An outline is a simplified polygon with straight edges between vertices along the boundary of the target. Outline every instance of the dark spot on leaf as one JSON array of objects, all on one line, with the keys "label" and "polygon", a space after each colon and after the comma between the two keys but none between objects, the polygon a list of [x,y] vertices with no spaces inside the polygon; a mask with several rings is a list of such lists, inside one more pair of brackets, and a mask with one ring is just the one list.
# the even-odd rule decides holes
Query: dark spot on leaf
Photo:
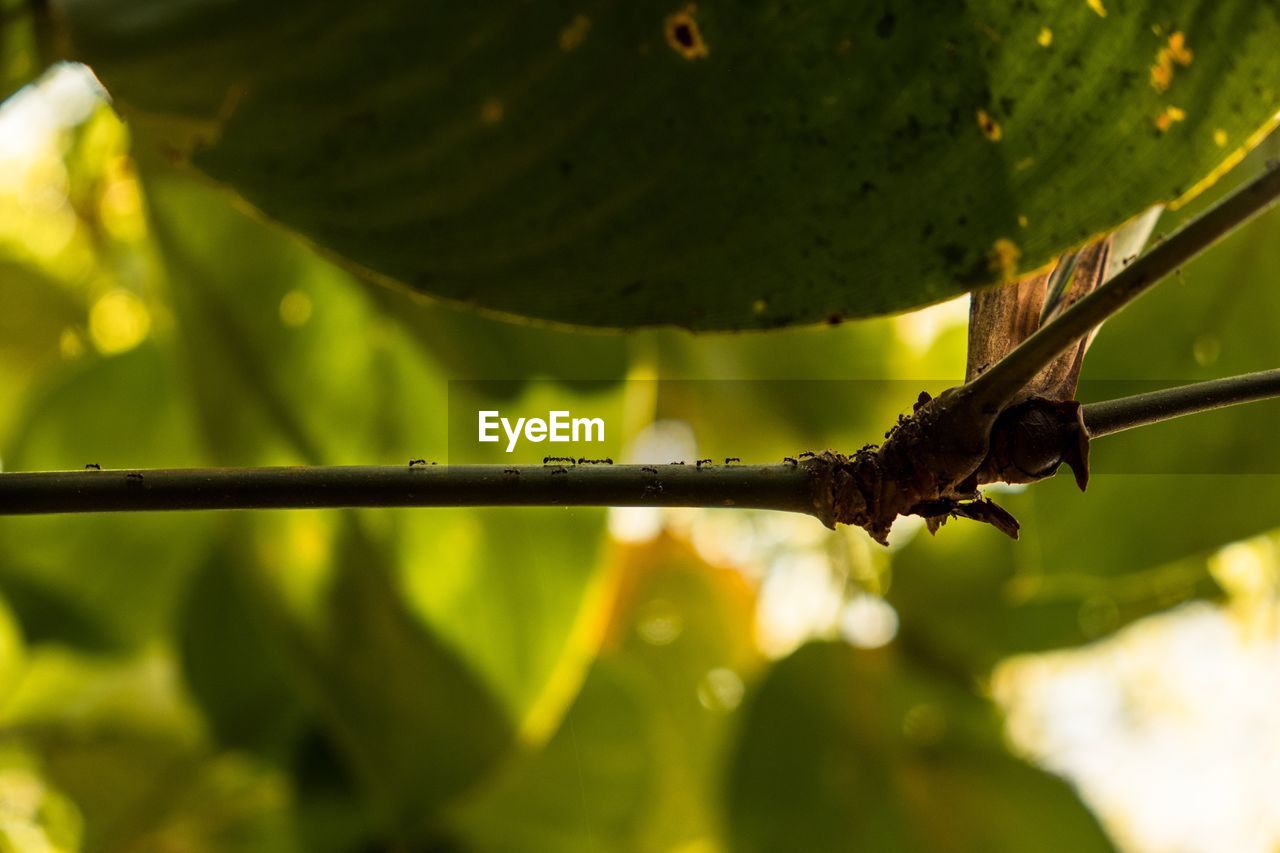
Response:
[{"label": "dark spot on leaf", "polygon": [[938,248],[938,252],[947,268],[952,268],[959,266],[966,260],[967,254],[963,246],[952,243],[947,243]]},{"label": "dark spot on leaf", "polygon": [[876,34],[881,38],[888,38],[892,36],[896,26],[896,18],[894,14],[891,10],[887,10],[881,18],[876,22]]},{"label": "dark spot on leaf", "polygon": [[665,34],[668,45],[685,59],[690,60],[705,58],[709,52],[693,14],[696,6],[691,4],[684,9],[667,17],[665,24]]}]

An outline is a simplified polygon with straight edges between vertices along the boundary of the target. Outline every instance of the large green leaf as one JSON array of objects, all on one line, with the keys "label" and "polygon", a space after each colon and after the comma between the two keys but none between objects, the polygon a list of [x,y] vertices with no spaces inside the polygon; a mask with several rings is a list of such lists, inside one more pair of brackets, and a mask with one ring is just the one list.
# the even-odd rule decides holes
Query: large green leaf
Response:
[{"label": "large green leaf", "polygon": [[254,206],[360,267],[427,293],[500,311],[573,323],[626,327],[667,322],[700,329],[768,327],[909,309],[1047,262],[1060,250],[1190,189],[1271,120],[1280,105],[1280,10],[1254,0],[1059,0],[1034,4],[892,0],[877,4],[680,2],[415,4],[232,0],[57,0],[74,57],[90,63],[136,128],[140,144],[233,187]]},{"label": "large green leaf", "polygon": [[997,718],[991,706],[946,681],[911,668],[891,651],[861,652],[840,644],[811,644],[775,666],[748,705],[728,794],[732,849],[739,851],[940,851],[971,853],[1110,850],[1105,834],[1065,783],[1016,759],[1002,748]]}]

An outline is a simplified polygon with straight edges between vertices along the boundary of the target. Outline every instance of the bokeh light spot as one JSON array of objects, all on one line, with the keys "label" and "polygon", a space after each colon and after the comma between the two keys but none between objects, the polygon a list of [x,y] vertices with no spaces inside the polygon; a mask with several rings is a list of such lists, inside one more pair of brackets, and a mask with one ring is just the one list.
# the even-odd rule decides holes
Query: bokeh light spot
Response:
[{"label": "bokeh light spot", "polygon": [[145,340],[151,328],[151,317],[146,305],[140,298],[128,290],[117,288],[108,292],[96,301],[90,311],[89,320],[90,336],[96,349],[106,355],[122,353],[132,349]]},{"label": "bokeh light spot", "polygon": [[295,328],[303,325],[310,319],[313,309],[313,304],[309,295],[299,289],[294,289],[287,292],[282,298],[279,305],[279,316],[284,325]]}]

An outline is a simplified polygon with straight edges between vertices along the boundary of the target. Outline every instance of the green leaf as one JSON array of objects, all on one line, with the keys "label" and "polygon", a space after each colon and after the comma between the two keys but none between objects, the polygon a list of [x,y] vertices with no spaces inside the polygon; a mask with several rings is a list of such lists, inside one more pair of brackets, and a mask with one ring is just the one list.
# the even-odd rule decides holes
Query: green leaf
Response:
[{"label": "green leaf", "polygon": [[461,808],[453,822],[467,849],[496,853],[517,853],[528,850],[587,851],[607,850],[660,851],[701,849],[720,837],[719,801],[726,751],[744,687],[759,666],[758,653],[751,640],[754,598],[746,580],[736,570],[710,567],[668,540],[620,551],[621,577],[605,646],[555,735],[540,749],[524,755]]},{"label": "green leaf", "polygon": [[1015,758],[1003,749],[994,708],[961,689],[911,668],[892,651],[860,652],[840,644],[810,644],[775,666],[748,705],[727,792],[731,847],[734,851],[982,851],[1076,851],[1112,849],[1101,829],[1065,783]]},{"label": "green leaf", "polygon": [[272,590],[261,588],[255,608],[276,620],[276,639],[289,657],[293,676],[365,792],[382,827],[400,838],[433,838],[440,807],[481,780],[508,750],[515,730],[505,710],[460,657],[436,638],[409,610],[394,584],[385,556],[356,532],[345,536],[337,551],[331,580],[320,593],[319,610],[305,620],[290,615],[287,602],[269,600]]},{"label": "green leaf", "polygon": [[[0,518],[0,587],[15,605],[24,629],[32,640],[59,640],[92,647],[123,648],[145,642],[166,629],[186,577],[202,557],[212,531],[208,515],[137,515],[125,523],[107,514]],[[30,407],[13,443],[4,455],[10,470],[66,470],[99,463],[104,477],[124,477],[116,468],[197,465],[202,457],[194,436],[195,428],[175,374],[155,345],[145,344],[127,354],[109,359],[94,359],[76,367],[46,388],[43,398]]]},{"label": "green leaf", "polygon": [[[593,612],[608,584],[597,560],[605,514],[596,510],[436,510],[257,514],[235,529],[235,589],[212,590],[212,600],[243,595],[245,617],[263,632],[262,643],[286,662],[278,693],[296,693],[371,804],[382,833],[421,841],[435,839],[441,810],[493,770],[519,737],[535,744],[549,736],[579,686],[600,636]],[[235,464],[328,463],[446,459],[448,380],[426,351],[433,338],[415,338],[385,314],[412,321],[416,307],[402,302],[394,311],[376,305],[356,282],[280,232],[250,220],[210,190],[154,174],[147,185],[158,241],[166,257],[191,387],[216,459]],[[243,690],[228,692],[216,676],[196,676],[193,685],[217,731],[235,743],[273,750],[268,731],[234,733],[272,702],[271,674],[260,665],[245,672]],[[221,639],[236,627],[193,598],[185,626],[190,667],[225,653]],[[268,727],[289,740],[288,709],[277,707]]]},{"label": "green leaf", "polygon": [[42,733],[38,739],[46,772],[69,796],[86,817],[86,849],[187,850],[211,853],[224,851],[274,853],[294,850],[288,803],[288,783],[278,774],[235,755],[211,759],[204,755],[175,749],[171,744],[105,733],[89,735],[64,731]]},{"label": "green leaf", "polygon": [[290,679],[286,657],[273,636],[274,625],[268,623],[257,604],[245,564],[232,548],[217,548],[191,584],[176,635],[186,685],[200,705],[216,742],[226,747],[248,749],[278,760],[288,757],[301,736],[305,721],[302,700]]},{"label": "green leaf", "polygon": [[0,852],[11,853],[36,850],[52,853],[72,853],[81,849],[82,819],[76,807],[41,775],[30,756],[9,743],[0,754]]},{"label": "green leaf", "polygon": [[770,327],[903,310],[999,280],[1016,265],[1028,270],[1155,203],[1179,197],[1255,136],[1280,107],[1280,17],[1273,5],[1245,0],[1065,0],[1015,6],[993,0],[949,6],[910,0],[855,6],[830,0],[799,9],[776,1],[743,8],[719,3],[435,4],[256,3],[251,0],[60,0],[74,56],[90,64],[134,123],[143,149],[187,162],[322,247],[361,268],[424,292],[487,309],[577,324],[625,327],[670,323],[701,329]]},{"label": "green leaf", "polygon": [[[1195,598],[1213,598],[1222,595],[1202,554],[1163,564],[1132,556],[1139,548],[1125,544],[1129,534],[1113,534],[1107,522],[1095,515],[1086,522],[1074,505],[1096,499],[1129,524],[1142,524],[1142,509],[1122,509],[1131,503],[1140,508],[1150,488],[1141,477],[1115,477],[1093,499],[1094,483],[1082,498],[1067,477],[1037,485],[1025,495],[997,498],[1024,521],[1022,541],[1014,542],[990,528],[954,522],[932,537],[922,532],[892,559],[892,579],[887,598],[899,612],[901,641],[919,657],[956,672],[984,678],[998,661],[1011,655],[1074,646],[1106,636],[1136,620]],[[1072,545],[1086,529],[1099,529],[1095,537],[1115,544],[1112,550],[1088,545],[1078,550]],[[1146,533],[1138,541],[1154,538]]]},{"label": "green leaf", "polygon": [[83,299],[76,299],[67,288],[26,266],[0,262],[0,324],[0,416],[0,437],[7,437],[21,412],[26,392],[47,376],[63,362],[59,349],[60,336],[66,328],[85,323]]},{"label": "green leaf", "polygon": [[[83,819],[84,848],[90,850],[292,851],[289,786],[281,773],[234,753],[213,754],[201,740],[199,719],[182,697],[174,668],[163,652],[152,650],[144,654],[106,659],[55,648],[32,651],[18,690],[5,702],[0,721],[8,735],[6,746],[48,785],[71,801],[54,808],[74,813],[62,821]],[[4,788],[6,773],[0,770],[0,789]],[[6,806],[17,802],[5,796]]]},{"label": "green leaf", "polygon": [[0,102],[31,81],[43,70],[44,63],[38,43],[39,25],[47,23],[36,19],[46,11],[42,6],[22,0],[4,0],[0,5]]}]

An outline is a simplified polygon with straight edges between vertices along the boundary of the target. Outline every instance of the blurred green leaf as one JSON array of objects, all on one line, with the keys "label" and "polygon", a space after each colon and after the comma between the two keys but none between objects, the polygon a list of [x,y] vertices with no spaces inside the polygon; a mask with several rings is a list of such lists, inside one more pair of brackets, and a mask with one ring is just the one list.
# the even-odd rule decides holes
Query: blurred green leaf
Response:
[{"label": "blurred green leaf", "polygon": [[[599,637],[590,619],[603,588],[596,562],[604,513],[596,510],[531,512],[430,510],[255,516],[242,527],[238,583],[254,590],[243,604],[267,645],[282,651],[292,687],[323,726],[374,806],[384,830],[420,839],[433,837],[438,809],[489,773],[518,735],[536,742],[549,734],[577,690]],[[446,379],[402,326],[382,316],[361,287],[288,237],[247,218],[210,191],[156,176],[147,187],[170,274],[189,372],[209,440],[220,459],[241,464],[369,462],[381,458],[405,464],[410,457],[444,458]],[[268,699],[251,691],[228,696],[214,683],[201,690],[213,720],[229,723]],[[192,607],[186,651],[220,653],[217,637],[231,626]],[[257,679],[264,687],[273,677],[259,669]],[[260,283],[244,298],[243,281]]]},{"label": "blurred green leaf", "polygon": [[75,58],[90,63],[139,130],[139,142],[233,187],[259,209],[362,268],[457,302],[563,322],[624,327],[669,323],[700,329],[772,327],[908,309],[999,279],[1009,266],[1040,267],[1061,250],[1189,189],[1274,116],[1280,96],[1280,20],[1272,6],[1245,1],[1165,0],[1091,5],[1073,0],[1018,6],[988,1],[952,7],[902,0],[868,7],[829,2],[798,10],[771,2],[750,9],[651,2],[624,5],[378,6],[207,0],[60,0]]},{"label": "blurred green leaf", "polygon": [[62,363],[59,345],[61,335],[66,328],[83,324],[85,320],[84,305],[64,287],[26,266],[0,262],[0,364],[5,368],[0,373],[0,439],[7,439],[21,411],[26,392]]},{"label": "blurred green leaf", "polygon": [[227,747],[252,750],[278,760],[287,758],[302,734],[304,723],[303,702],[290,678],[284,651],[274,640],[272,624],[264,624],[264,615],[256,603],[244,560],[231,548],[216,548],[190,585],[176,637],[185,681],[204,714],[216,742]]},{"label": "blurred green leaf", "polygon": [[275,594],[264,588],[256,607],[276,620],[277,640],[289,655],[293,676],[367,795],[378,819],[396,838],[432,839],[440,807],[483,779],[510,747],[515,729],[505,710],[465,663],[410,613],[391,575],[386,557],[358,534],[345,536],[336,551],[331,582],[321,594],[320,610],[305,623],[263,597]]},{"label": "blurred green leaf", "polygon": [[973,853],[1107,850],[1112,849],[1101,829],[1065,783],[1010,756],[1001,743],[999,722],[991,705],[927,672],[914,669],[892,651],[861,652],[837,643],[808,644],[773,668],[748,704],[728,788],[731,848],[738,851],[969,851]]},{"label": "blurred green leaf", "polygon": [[[0,587],[18,607],[23,628],[32,640],[59,640],[96,647],[122,648],[146,642],[166,629],[186,577],[202,557],[211,537],[210,517],[189,515],[138,515],[124,523],[109,515],[0,518]],[[145,344],[127,354],[109,359],[92,359],[70,370],[44,390],[43,398],[27,409],[24,422],[4,456],[10,470],[59,470],[101,464],[103,477],[125,476],[105,469],[136,467],[174,467],[202,462],[194,427],[176,373],[156,346]]]},{"label": "blurred green leaf", "polygon": [[51,853],[72,853],[81,849],[82,819],[74,804],[43,778],[31,756],[9,744],[0,751],[0,850],[4,853],[23,853],[35,850]]},{"label": "blurred green leaf", "polygon": [[68,794],[85,816],[85,847],[90,850],[124,849],[141,853],[161,853],[175,849],[204,853],[236,852],[275,853],[293,850],[287,783],[277,774],[235,756],[216,759],[176,750],[169,744],[138,738],[63,732],[43,732],[38,739],[46,773]]},{"label": "blurred green leaf", "polygon": [[43,11],[42,7],[25,0],[4,0],[0,5],[0,102],[31,81],[43,70],[45,58],[39,55],[37,39],[37,15]]},{"label": "blurred green leaf", "polygon": [[180,694],[175,669],[163,653],[154,651],[128,658],[103,658],[47,647],[32,653],[18,689],[4,704],[0,716],[8,748],[30,755],[32,770],[69,799],[84,822],[84,847],[89,850],[291,851],[288,784],[280,774],[233,754],[214,755],[203,745],[199,719]]},{"label": "blurred green leaf", "polygon": [[[901,639],[916,655],[949,669],[982,677],[1004,657],[1082,644],[1109,634],[1138,619],[1191,599],[1220,596],[1203,554],[1160,565],[1147,559],[1124,560],[1131,549],[1120,547],[1095,559],[1084,559],[1064,540],[1081,538],[1079,531],[1071,538],[1070,522],[1079,522],[1080,514],[1065,506],[1092,497],[1095,485],[1083,499],[1066,477],[1038,485],[1026,494],[998,498],[1024,521],[1022,541],[1015,542],[988,528],[954,522],[933,538],[922,532],[893,558],[888,599],[899,612]],[[1129,515],[1136,524],[1141,512],[1122,507],[1133,498],[1133,477],[1117,479],[1112,493],[1102,496],[1114,513]],[[1124,538],[1103,526],[1097,536],[1107,540]],[[1089,548],[1091,556],[1105,550]],[[1099,517],[1100,525],[1114,523]]]},{"label": "blurred green leaf", "polygon": [[665,851],[715,845],[720,836],[719,796],[726,746],[741,696],[760,661],[751,639],[754,596],[743,576],[731,569],[712,568],[669,540],[619,551],[621,575],[609,627],[609,640],[557,732],[542,749],[523,756],[461,809],[455,824],[469,849],[497,853],[537,850],[582,851],[608,850]]}]

